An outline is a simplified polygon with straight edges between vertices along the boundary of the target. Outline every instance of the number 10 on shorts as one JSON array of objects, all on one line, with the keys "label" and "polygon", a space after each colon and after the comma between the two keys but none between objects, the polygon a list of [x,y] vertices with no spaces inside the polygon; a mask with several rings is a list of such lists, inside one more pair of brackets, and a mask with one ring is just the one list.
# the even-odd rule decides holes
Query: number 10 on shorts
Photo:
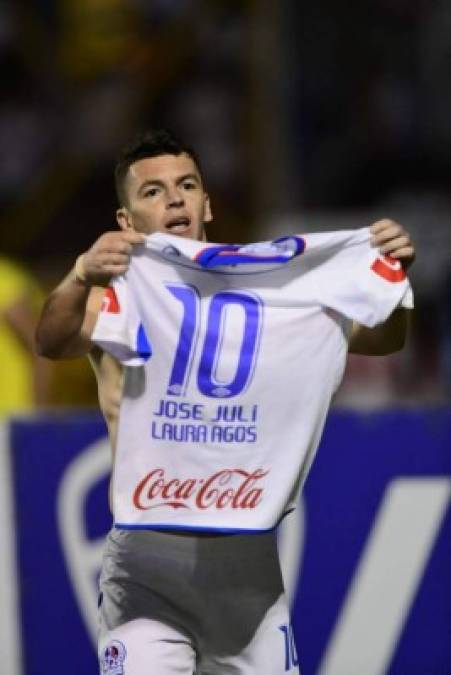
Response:
[{"label": "number 10 on shorts", "polygon": [[292,628],[290,624],[284,624],[278,627],[282,633],[284,638],[285,656],[285,672],[289,671],[293,668],[298,666],[298,658]]}]

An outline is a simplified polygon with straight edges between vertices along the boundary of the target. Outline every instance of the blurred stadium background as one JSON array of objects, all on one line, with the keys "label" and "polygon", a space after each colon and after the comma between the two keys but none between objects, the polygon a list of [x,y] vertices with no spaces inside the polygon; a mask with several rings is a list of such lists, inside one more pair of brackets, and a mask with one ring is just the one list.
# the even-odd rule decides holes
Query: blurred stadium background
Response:
[{"label": "blurred stadium background", "polygon": [[[117,151],[136,130],[158,125],[171,128],[198,149],[216,217],[208,232],[213,241],[244,242],[295,232],[361,227],[385,216],[399,220],[412,233],[419,255],[410,275],[417,295],[410,340],[404,351],[389,358],[351,357],[333,420],[344,440],[357,420],[368,420],[368,453],[385,428],[404,439],[405,447],[417,446],[394,475],[436,478],[438,487],[424,505],[436,502],[428,554],[450,529],[451,265],[451,6],[449,0],[370,0],[360,1],[234,0],[2,0],[0,7],[0,57],[2,80],[0,107],[0,203],[1,207],[0,254],[6,265],[19,265],[30,286],[18,281],[17,299],[10,285],[0,290],[3,330],[11,330],[9,309],[31,285],[47,293],[100,233],[115,226],[112,169]],[[3,417],[1,480],[3,495],[4,556],[0,562],[0,598],[7,609],[0,621],[0,659],[9,675],[45,675],[96,672],[83,661],[61,665],[65,652],[87,649],[93,618],[74,591],[48,609],[44,594],[41,606],[31,602],[39,580],[54,598],[60,593],[50,558],[59,556],[67,567],[61,588],[83,588],[85,600],[91,592],[64,557],[68,549],[55,539],[42,563],[29,563],[41,541],[45,544],[65,508],[55,502],[63,469],[103,437],[104,429],[93,409],[98,399],[94,379],[85,360],[55,364],[51,369],[24,354],[11,353],[1,377],[6,401],[17,367],[38,375],[41,390],[33,413],[11,417],[29,406],[0,404]],[[450,545],[441,546],[437,571],[429,574],[440,612],[431,600],[429,614],[419,614],[416,630],[431,647],[418,657],[419,641],[406,641],[406,657],[398,649],[412,605],[405,605],[384,656],[376,665],[368,645],[368,663],[352,659],[343,641],[341,662],[324,656],[333,627],[338,625],[345,589],[338,592],[328,626],[322,626],[313,651],[304,643],[301,620],[294,622],[304,675],[449,675],[451,671],[451,630]],[[104,497],[105,456],[102,448],[93,460],[95,478],[84,514],[95,510],[91,502]],[[36,626],[47,622],[45,611],[69,618],[53,641],[51,630],[37,638]],[[293,541],[309,543],[308,507],[292,532]],[[312,476],[311,499],[330,487],[320,468]],[[29,538],[33,511],[47,519],[35,543]],[[108,522],[105,512],[84,541],[97,541]],[[377,499],[363,528],[362,542],[370,535]],[[338,493],[331,510],[337,520],[343,496]],[[88,548],[80,554],[81,567],[94,555]],[[428,631],[422,617],[439,617]],[[423,468],[423,452],[433,456],[432,464]],[[389,484],[387,475],[380,481],[380,497]],[[365,510],[360,492],[353,508]],[[356,570],[359,553],[348,556]],[[430,563],[426,554],[417,576]],[[389,450],[379,461],[391,463]],[[5,267],[4,278],[16,277]],[[380,465],[370,468],[379,477]]]}]

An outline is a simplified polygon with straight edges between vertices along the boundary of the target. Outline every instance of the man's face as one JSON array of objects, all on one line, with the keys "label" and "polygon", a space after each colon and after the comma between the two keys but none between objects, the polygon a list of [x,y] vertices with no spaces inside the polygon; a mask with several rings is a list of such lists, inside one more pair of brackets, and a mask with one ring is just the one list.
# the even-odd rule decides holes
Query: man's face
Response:
[{"label": "man's face", "polygon": [[164,232],[195,240],[205,240],[204,223],[212,220],[208,195],[204,191],[200,175],[193,160],[186,153],[178,155],[163,155],[139,160],[130,166],[125,182],[125,187],[128,197],[128,205],[118,210],[117,215],[118,223],[123,230],[129,227],[145,234],[151,234],[155,232]]}]

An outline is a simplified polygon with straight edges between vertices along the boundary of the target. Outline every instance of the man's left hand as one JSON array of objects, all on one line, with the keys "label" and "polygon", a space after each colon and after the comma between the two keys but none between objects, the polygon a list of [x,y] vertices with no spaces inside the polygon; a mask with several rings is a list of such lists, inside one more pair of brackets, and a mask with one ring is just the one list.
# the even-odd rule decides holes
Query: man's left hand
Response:
[{"label": "man's left hand", "polygon": [[389,219],[383,219],[373,224],[370,228],[370,232],[372,235],[371,244],[379,249],[382,254],[387,255],[399,260],[406,270],[415,260],[415,248],[409,233],[398,223]]}]

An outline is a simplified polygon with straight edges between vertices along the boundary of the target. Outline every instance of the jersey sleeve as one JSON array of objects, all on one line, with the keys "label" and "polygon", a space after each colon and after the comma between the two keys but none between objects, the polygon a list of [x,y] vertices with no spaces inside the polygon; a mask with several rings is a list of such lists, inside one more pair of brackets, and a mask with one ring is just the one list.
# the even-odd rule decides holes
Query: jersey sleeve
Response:
[{"label": "jersey sleeve", "polygon": [[371,328],[384,322],[397,307],[413,308],[413,295],[410,283],[400,262],[388,256],[381,255],[370,243],[370,234],[368,228],[355,231],[350,231],[347,236],[340,232],[341,238],[335,246],[328,244],[325,251],[318,250],[320,263],[313,270],[318,303],[335,310],[349,319]]},{"label": "jersey sleeve", "polygon": [[106,289],[102,305],[92,336],[92,341],[115,358],[125,366],[141,366],[150,358],[152,351],[147,335],[125,275],[114,279],[111,285]]}]

